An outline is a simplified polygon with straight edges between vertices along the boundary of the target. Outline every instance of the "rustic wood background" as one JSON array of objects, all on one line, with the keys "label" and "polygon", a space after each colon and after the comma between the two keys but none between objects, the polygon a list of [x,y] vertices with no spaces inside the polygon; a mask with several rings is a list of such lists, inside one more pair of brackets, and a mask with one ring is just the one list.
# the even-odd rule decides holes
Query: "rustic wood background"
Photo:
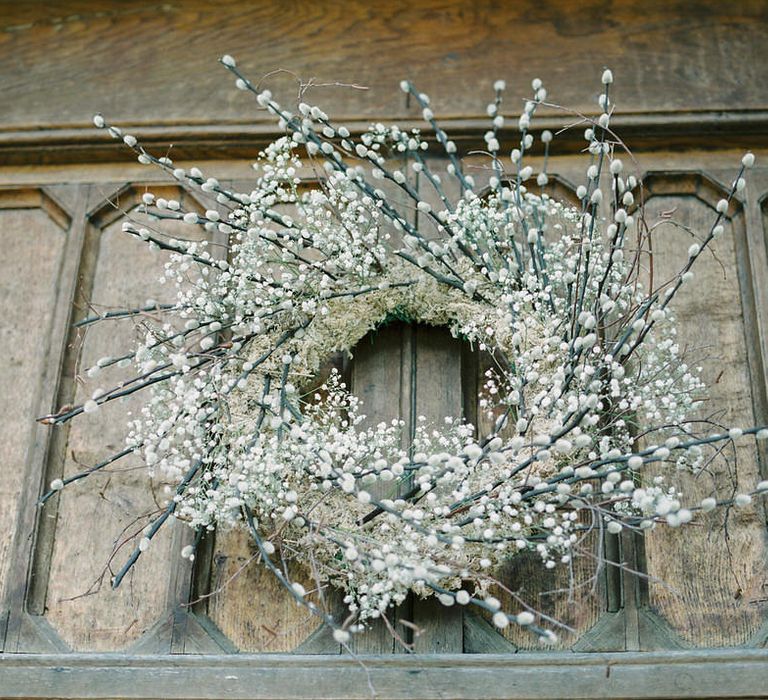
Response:
[{"label": "rustic wood background", "polygon": [[[89,123],[97,111],[182,161],[204,161],[204,171],[237,181],[249,178],[248,158],[276,132],[247,96],[236,90],[216,58],[230,52],[254,79],[278,68],[321,83],[350,83],[368,88],[316,87],[310,96],[359,128],[372,119],[419,121],[397,86],[407,76],[432,96],[436,111],[467,152],[481,142],[492,80],[506,78],[513,112],[535,76],[543,79],[553,102],[593,115],[603,67],[614,69],[618,131],[635,147],[635,168],[644,175],[649,219],[674,211],[674,219],[698,231],[710,222],[715,204],[734,177],[744,143],[756,150],[759,160],[740,202],[731,209],[727,233],[699,268],[696,283],[677,303],[683,342],[691,346],[713,391],[702,413],[739,426],[768,421],[765,366],[768,355],[767,168],[763,167],[768,131],[768,2],[631,2],[624,1],[418,2],[219,2],[116,3],[63,1],[44,3],[0,2],[0,238],[3,252],[0,295],[0,651],[124,650],[138,652],[339,651],[262,571],[248,564],[253,554],[242,533],[218,533],[194,568],[177,556],[190,534],[179,524],[157,539],[119,591],[111,592],[105,569],[115,542],[142,529],[165,484],[147,481],[140,464],[128,460],[68,490],[41,511],[34,505],[43,485],[59,475],[73,473],[121,444],[121,417],[134,403],[121,404],[53,432],[34,424],[34,417],[90,394],[100,381],[85,378],[80,370],[134,335],[130,322],[76,333],[70,325],[92,310],[129,305],[168,294],[157,282],[164,261],[122,234],[119,226],[148,186],[177,198],[188,196],[152,170],[143,168]],[[606,543],[615,557],[649,572],[650,583],[580,567],[573,601],[548,593],[567,584],[567,576],[543,575],[524,560],[511,565],[507,580],[576,630],[558,647],[585,650],[634,650],[766,644],[768,593],[765,514],[741,511],[707,526]],[[348,371],[374,411],[411,420],[409,393],[414,387],[440,387],[432,403],[417,403],[418,413],[474,412],[470,398],[482,363],[432,330],[396,326],[359,353]],[[480,618],[464,618],[414,601],[406,612],[426,630],[416,641],[418,651],[516,651],[536,647],[514,628],[500,637]],[[579,127],[557,139],[550,169],[559,176],[555,195],[567,198],[583,178]],[[654,235],[658,275],[676,268],[691,242],[684,230],[665,224]],[[717,473],[718,485],[747,487],[766,471],[766,457],[745,446],[737,451],[736,474]],[[284,72],[263,83],[290,101],[297,84]],[[390,637],[376,633],[358,652],[397,651]],[[542,114],[543,126],[565,126],[574,116],[551,108]],[[701,494],[711,485],[690,480],[686,493]]]}]

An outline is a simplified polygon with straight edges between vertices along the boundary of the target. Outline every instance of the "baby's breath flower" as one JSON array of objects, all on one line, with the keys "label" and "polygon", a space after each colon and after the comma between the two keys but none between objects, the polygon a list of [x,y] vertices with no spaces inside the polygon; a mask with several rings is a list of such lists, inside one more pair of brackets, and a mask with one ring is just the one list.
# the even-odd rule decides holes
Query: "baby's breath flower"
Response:
[{"label": "baby's breath flower", "polygon": [[[138,378],[114,391],[100,389],[64,416],[91,413],[137,386],[144,401],[128,423],[127,450],[141,456],[152,476],[164,478],[173,515],[198,531],[224,527],[248,528],[263,562],[278,572],[278,557],[295,562],[341,590],[353,619],[341,626],[329,619],[339,644],[412,594],[435,597],[444,605],[477,605],[503,630],[513,621],[551,643],[528,609],[513,615],[504,609],[492,582],[499,568],[523,552],[546,570],[571,566],[583,541],[584,516],[612,534],[664,524],[678,528],[722,504],[745,507],[768,488],[765,482],[731,500],[709,497],[692,506],[663,473],[701,470],[726,439],[768,438],[768,429],[738,428],[699,438],[692,417],[705,392],[697,370],[686,363],[677,334],[673,298],[713,239],[721,236],[730,201],[720,200],[710,237],[701,231],[666,288],[645,289],[636,254],[648,241],[632,228],[637,178],[626,172],[606,134],[611,118],[611,70],[604,70],[600,117],[585,131],[589,161],[577,208],[527,188],[533,175],[534,121],[547,92],[538,78],[519,116],[513,143],[504,143],[503,81],[495,81],[485,142],[487,173],[477,168],[477,187],[436,118],[439,107],[406,80],[399,85],[429,124],[429,140],[419,128],[374,123],[359,136],[309,102],[287,110],[265,89],[256,98],[285,134],[266,147],[255,165],[255,182],[243,193],[195,168],[175,168],[169,157],[153,157],[133,138],[96,115],[93,123],[131,147],[141,163],[153,163],[211,203],[203,215],[174,200],[143,193],[139,211],[160,222],[169,218],[199,228],[202,235],[173,238],[149,226],[126,222],[124,232],[168,253],[163,282],[176,293],[168,305],[150,299],[142,310],[136,351],[99,359],[84,374],[108,378],[114,364],[133,363]],[[336,369],[316,381],[326,360],[338,352],[350,353],[371,331],[393,317],[442,327],[494,359],[477,396],[479,430],[457,414],[434,422],[418,416],[376,423]],[[536,185],[545,188],[552,132],[544,129]],[[294,600],[316,612],[303,585],[280,575]],[[427,152],[435,139],[450,163],[438,174]],[[254,90],[227,54],[221,58],[241,89]],[[138,541],[138,552],[147,551],[155,531],[151,523]],[[322,185],[310,186],[301,179],[310,167],[322,174]],[[228,241],[227,256],[207,242],[213,234]],[[192,561],[196,550],[188,544],[180,555]],[[749,169],[755,157],[746,153],[741,164]],[[65,480],[55,479],[49,488],[60,491]],[[733,190],[746,187],[738,175]]]}]

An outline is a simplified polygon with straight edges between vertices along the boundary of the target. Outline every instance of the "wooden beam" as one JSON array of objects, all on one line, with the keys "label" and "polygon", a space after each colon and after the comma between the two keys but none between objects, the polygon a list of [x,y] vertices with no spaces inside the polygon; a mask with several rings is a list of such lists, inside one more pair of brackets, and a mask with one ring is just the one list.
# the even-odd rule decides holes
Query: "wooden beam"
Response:
[{"label": "wooden beam", "polygon": [[377,657],[268,655],[142,657],[109,655],[0,655],[0,698],[58,698],[70,700],[129,699],[206,700],[216,698],[266,700],[289,700],[295,698],[369,699],[375,694],[376,700],[429,700],[443,698],[490,700],[552,700],[556,698],[674,698],[680,700],[691,698],[768,698],[768,650],[732,649],[689,652],[589,654],[439,655],[423,656],[386,655]]},{"label": "wooden beam", "polygon": [[[635,150],[709,148],[737,148],[754,149],[768,146],[768,109],[727,111],[649,112],[617,112],[611,122],[612,129]],[[167,122],[119,122],[120,127],[136,136],[149,151],[165,154],[171,143],[175,161],[238,158],[255,158],[266,145],[283,135],[274,122],[262,118],[228,122],[212,120],[201,123]],[[0,129],[0,162],[8,165],[113,162],[127,162],[135,159],[127,148],[90,124],[80,123],[75,125],[53,124],[41,129],[18,127]],[[530,132],[535,136],[534,155],[541,149],[539,134],[546,129],[558,134],[552,146],[552,154],[566,155],[584,147],[583,132],[586,124],[574,116],[550,116],[535,118]],[[439,123],[456,143],[461,154],[484,146],[483,136],[489,127],[488,119],[480,117],[439,119]],[[396,122],[406,129],[417,128],[429,139],[430,127],[416,118],[384,112],[376,121]],[[354,136],[366,130],[371,120],[354,118],[336,120],[346,125]],[[520,137],[513,129],[500,129],[500,141],[511,144]],[[433,146],[435,155],[441,152]]]},{"label": "wooden beam", "polygon": [[612,90],[619,108],[646,112],[768,108],[768,31],[764,2],[705,0],[690,2],[603,0],[519,0],[507,3],[488,0],[389,0],[383,3],[349,0],[343,3],[297,1],[288,12],[283,1],[268,0],[252,3],[167,0],[153,3],[116,3],[112,0],[59,0],[54,3],[4,2],[0,27],[0,87],[3,96],[2,125],[47,128],[51,123],[82,124],[99,110],[115,120],[201,123],[214,117],[223,124],[260,116],[252,97],[234,90],[234,81],[216,61],[223,53],[231,54],[253,82],[261,80],[288,107],[299,91],[296,78],[322,85],[310,90],[308,98],[335,113],[377,120],[391,114],[400,118],[420,111],[398,89],[399,81],[406,78],[432,97],[436,112],[456,116],[483,115],[495,79],[507,80],[509,112],[520,110],[520,99],[531,95],[531,79],[542,78],[552,101],[583,111],[594,109],[603,67],[611,67],[617,79]]}]

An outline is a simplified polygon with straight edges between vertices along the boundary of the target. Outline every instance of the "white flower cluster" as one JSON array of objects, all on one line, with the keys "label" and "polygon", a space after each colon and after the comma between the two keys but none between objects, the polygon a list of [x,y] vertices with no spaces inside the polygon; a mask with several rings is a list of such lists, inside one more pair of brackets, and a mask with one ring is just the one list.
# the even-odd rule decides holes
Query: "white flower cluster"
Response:
[{"label": "white flower cluster", "polygon": [[[547,569],[569,562],[594,521],[612,533],[664,523],[677,527],[726,500],[684,505],[682,495],[660,477],[645,479],[646,465],[699,469],[709,446],[749,434],[768,438],[765,428],[696,436],[689,422],[704,386],[680,354],[670,303],[709,241],[721,234],[726,203],[669,286],[643,289],[633,217],[635,177],[627,177],[609,139],[611,74],[605,72],[602,114],[587,131],[589,166],[574,208],[526,187],[533,171],[526,159],[534,142],[530,122],[546,93],[539,80],[519,120],[520,139],[505,164],[500,153],[502,80],[496,83],[486,141],[492,172],[489,191],[479,191],[464,170],[455,145],[437,124],[428,98],[406,81],[402,86],[421,107],[456,187],[446,188],[419,131],[377,124],[356,138],[317,107],[302,103],[289,112],[267,92],[257,93],[258,103],[276,116],[286,133],[263,152],[252,192],[234,192],[196,168],[186,171],[153,156],[114,127],[107,127],[137,152],[141,162],[156,162],[182,183],[216,199],[216,207],[201,213],[146,194],[145,210],[157,219],[173,219],[229,237],[229,261],[217,258],[204,242],[173,239],[130,223],[124,230],[171,252],[165,276],[179,291],[166,324],[152,329],[133,357],[139,373],[133,386],[147,391],[142,412],[132,420],[127,448],[141,453],[150,471],[172,481],[177,490],[166,510],[195,528],[248,527],[263,559],[298,600],[305,600],[304,588],[288,580],[272,555],[303,562],[321,578],[343,588],[358,622],[378,617],[410,593],[436,596],[446,605],[476,605],[492,613],[495,625],[522,624],[548,640],[551,636],[529,611],[503,611],[493,594],[495,569],[518,552],[534,551]],[[456,415],[435,426],[421,420],[411,445],[405,445],[402,422],[363,427],[364,409],[335,373],[317,390],[311,388],[320,366],[334,351],[350,351],[365,334],[393,316],[445,327],[494,357],[479,403],[495,427],[483,436]],[[310,161],[324,174],[319,184],[309,186],[297,176]],[[254,90],[229,56],[224,59],[241,89]],[[553,135],[543,132],[545,163]],[[751,496],[742,493],[734,502],[743,506]],[[549,181],[542,171],[537,187]]]}]

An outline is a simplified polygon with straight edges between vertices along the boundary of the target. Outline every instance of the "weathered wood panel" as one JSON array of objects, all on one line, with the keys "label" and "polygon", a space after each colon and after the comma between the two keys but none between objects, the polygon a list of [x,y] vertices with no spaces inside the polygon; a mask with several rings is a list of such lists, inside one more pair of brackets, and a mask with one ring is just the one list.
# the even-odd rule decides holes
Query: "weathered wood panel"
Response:
[{"label": "weathered wood panel", "polygon": [[[364,337],[353,350],[353,357],[350,370],[350,388],[362,401],[362,411],[367,417],[362,427],[367,428],[396,418],[405,422],[402,444],[403,450],[409,447],[416,417],[412,415],[412,402],[416,400],[415,388],[411,380],[413,360],[417,349],[415,334],[411,325],[395,323],[377,330]],[[404,604],[388,612],[389,626],[383,621],[372,622],[365,634],[353,639],[351,648],[358,654],[384,654],[404,651],[402,644],[396,641],[389,628],[394,628],[405,642],[409,639],[410,630],[398,625],[400,619],[412,617],[412,600],[407,600]],[[371,493],[378,498],[394,498],[399,490],[385,484],[377,484]]]},{"label": "weathered wood panel", "polygon": [[66,231],[41,208],[24,208],[24,202],[18,201],[19,208],[14,208],[15,192],[5,192],[0,204],[0,242],[3,252],[2,272],[0,276],[0,303],[3,319],[0,329],[0,393],[0,543],[0,599],[3,594],[20,493],[24,479],[30,442],[34,435],[34,415],[39,406],[40,378],[47,355],[46,348],[51,326],[57,287],[57,280],[65,245]]},{"label": "weathered wood panel", "polygon": [[[755,631],[762,606],[757,601],[764,597],[759,589],[765,579],[765,573],[753,568],[760,555],[760,551],[748,551],[756,543],[762,546],[763,530],[752,521],[747,522],[743,537],[740,533],[741,524],[731,520],[731,548],[734,541],[747,552],[746,559],[741,556],[742,549],[735,550],[734,560],[738,563],[736,574],[740,579],[738,589],[723,557],[729,556],[723,546],[724,540],[702,531],[695,547],[701,550],[696,554],[687,553],[684,541],[672,542],[675,554],[652,563],[655,575],[675,586],[676,577],[687,575],[685,596],[681,597],[660,586],[653,586],[652,601],[655,608],[674,624],[687,640],[697,644],[737,643],[749,637]],[[316,623],[287,600],[283,609],[289,611],[280,618],[281,603],[278,598],[264,597],[265,603],[260,607],[254,604],[253,591],[263,589],[260,580],[249,581],[242,575],[242,588],[232,588],[233,601],[228,633],[235,639],[239,633],[243,635],[238,644],[244,649],[274,651],[291,649],[315,627]],[[599,599],[591,594],[583,600],[578,597],[571,603],[562,598],[559,603],[560,607],[551,609],[553,616],[572,624],[581,631],[590,627],[600,607]],[[736,282],[736,262],[733,248],[718,252],[718,259],[723,263],[729,286],[722,289],[715,284],[715,295],[697,300],[718,307],[718,303],[731,304],[739,312],[739,286]],[[706,204],[690,196],[663,199],[656,197],[650,200],[656,210],[649,209],[650,221],[657,213],[676,207],[676,218],[680,219],[692,205],[695,212],[687,224],[699,228],[709,221],[703,212],[708,211]],[[509,579],[524,587],[527,594],[539,596],[539,589],[544,591],[563,586],[561,582],[539,580],[541,585],[534,585],[535,576],[541,575],[538,568],[528,573],[522,561],[518,562],[518,572]],[[692,307],[688,322],[701,328],[699,337],[709,329],[709,335],[718,338],[720,315],[727,316],[730,311],[720,312],[714,307],[713,325],[701,324],[701,318],[710,319],[709,305]],[[225,562],[231,568],[216,575],[219,580],[225,579],[239,567],[243,560],[237,557],[250,557],[248,546],[244,541],[232,545],[232,557]],[[745,387],[746,355],[743,351],[733,354],[729,349],[727,357],[716,360],[733,372],[741,367],[740,387]],[[255,633],[249,630],[238,632],[238,624],[263,624],[275,631],[267,616],[276,613],[278,619],[291,621],[284,625],[280,622],[277,636],[262,628],[260,640],[254,641]],[[744,347],[744,321],[736,317],[737,328],[722,332],[728,346]],[[724,271],[713,258],[710,263],[714,270],[703,280],[700,273],[689,291],[694,293],[703,286],[709,291],[710,274],[713,280],[719,280]],[[693,160],[661,156],[652,162],[673,170],[683,163],[689,168]],[[59,569],[56,575],[68,578],[78,575],[81,579],[80,583],[89,583],[80,570],[69,568],[72,562],[65,562],[66,566]],[[113,260],[113,277],[122,276],[129,265],[129,257],[121,261]],[[102,597],[102,616],[108,620],[112,615],[110,598]],[[690,243],[687,239],[677,242],[676,254],[682,259]],[[515,642],[523,648],[535,645],[535,640],[522,634]],[[701,579],[701,570],[714,572],[711,577],[715,582],[691,580],[694,574]],[[710,155],[696,156],[696,162],[718,163],[717,158]],[[126,255],[132,255],[141,247],[127,239]],[[755,419],[746,414],[734,422],[743,426]],[[106,345],[103,351],[94,350],[94,358],[113,350],[112,346]],[[659,235],[655,238],[657,251],[665,249],[658,241],[666,227],[659,230]],[[161,605],[161,599],[166,593],[155,584],[158,593],[157,610]],[[138,568],[155,565],[147,558],[143,559]],[[569,173],[573,180],[578,182],[578,169]],[[142,290],[137,299],[142,300],[151,293]],[[545,597],[541,597],[543,609],[549,613]],[[71,588],[80,592],[86,587],[73,584]],[[588,582],[590,573],[586,568],[582,580]],[[83,502],[79,507],[88,510],[92,504]],[[114,224],[114,235],[125,238],[117,230],[118,225]],[[667,258],[666,254],[657,264],[657,271]],[[745,405],[750,406],[749,394],[744,394]],[[697,596],[706,597],[709,602],[699,603]],[[739,463],[740,475],[745,462],[743,458]],[[716,384],[716,390],[721,391],[722,379]],[[113,596],[105,589],[100,596]],[[739,228],[744,222],[738,222],[735,230],[738,235]],[[737,593],[740,599],[733,601],[731,597]],[[702,554],[705,548],[709,548],[710,554]],[[725,617],[719,617],[721,609],[725,611]],[[734,239],[726,237],[721,244]],[[682,571],[687,566],[690,576]],[[211,602],[212,610],[219,603]],[[109,644],[105,642],[101,648],[108,648]],[[728,164],[735,159],[729,155]],[[702,619],[707,620],[706,625],[702,627]],[[650,551],[651,559],[657,552]],[[750,473],[746,472],[748,486]],[[730,392],[735,395],[741,388]],[[731,626],[732,619],[736,620],[735,626]],[[718,633],[713,639],[713,629]],[[238,586],[238,579],[231,586]],[[154,621],[148,615],[148,623]],[[728,631],[728,639],[722,632]],[[690,528],[686,535],[691,536]],[[746,589],[741,582],[746,582]]]},{"label": "weathered wood panel", "polygon": [[768,685],[768,666],[764,650],[737,650],[612,654],[535,654],[472,656],[387,656],[362,660],[348,656],[332,658],[280,655],[275,656],[175,657],[167,658],[105,655],[33,656],[9,655],[0,659],[0,698],[67,698],[71,700],[133,699],[138,700],[217,700],[223,697],[241,700],[278,700],[305,698],[335,698],[339,700],[364,700],[373,696],[387,700],[494,700],[629,699],[680,700],[697,699],[724,700],[765,698]]},{"label": "weathered wood panel", "polygon": [[[397,418],[406,422],[404,448],[408,445],[419,416],[423,416],[426,423],[439,423],[446,415],[461,415],[463,409],[461,344],[445,330],[394,322],[367,336],[356,346],[350,372],[352,390],[362,400],[367,426]],[[302,608],[298,608],[271,574],[257,566],[247,533],[233,531],[217,534],[211,583],[213,594],[209,601],[208,613],[221,630],[245,651],[281,651],[294,649],[319,625]],[[425,653],[460,653],[463,647],[461,610],[445,608],[432,599],[424,601],[414,599],[392,613],[390,619],[394,625],[403,617],[419,629],[413,640],[414,650]],[[363,654],[388,653],[403,651],[385,624],[376,622],[366,634],[353,640],[353,651]],[[309,574],[295,571],[308,590],[316,587]],[[398,628],[404,638],[410,636],[408,630]],[[333,601],[333,593],[326,591],[327,598]]]},{"label": "weathered wood panel", "polygon": [[[415,393],[411,411],[417,424],[441,426],[445,417],[463,416],[465,404],[477,405],[477,395],[464,396],[463,389],[472,385],[462,381],[463,359],[475,372],[477,363],[470,360],[470,353],[463,353],[461,341],[451,336],[447,329],[416,325],[414,329],[415,342],[414,375],[411,384]],[[419,653],[461,653],[464,647],[463,630],[464,609],[457,605],[450,607],[443,606],[434,596],[425,600],[414,599],[412,621],[417,627],[419,633],[414,635],[414,652]]]},{"label": "weathered wood panel", "polygon": [[[86,650],[108,650],[124,648],[151,626],[165,608],[170,567],[175,565],[170,547],[170,531],[161,531],[117,592],[110,589],[111,574],[117,571],[137,542],[134,538],[148,522],[147,515],[156,513],[168,496],[161,481],[149,479],[141,461],[131,456],[100,472],[65,489],[59,497],[57,525],[54,532],[46,606],[48,618],[72,648]],[[151,250],[120,230],[124,219],[118,212],[109,217],[110,204],[104,204],[104,228],[98,220],[89,230],[88,251],[81,272],[85,279],[81,291],[87,298],[78,298],[78,319],[92,312],[143,305],[149,297],[161,301],[173,294],[173,289],[160,284],[166,254]],[[137,409],[141,402],[131,398],[101,406],[97,413],[79,417],[71,425],[63,469],[65,476],[75,473],[124,448],[128,412]],[[137,339],[133,319],[95,325],[83,333],[75,400],[80,404],[98,388],[109,388],[132,375],[132,369],[114,367],[100,371],[93,379],[84,372],[101,358],[115,355],[116,349],[132,350]],[[129,209],[135,204],[135,193],[126,193],[115,201],[119,207]],[[122,545],[111,560],[115,542]],[[92,275],[92,293],[87,292]]]},{"label": "weathered wood panel", "polygon": [[[653,608],[668,620],[685,641],[701,647],[745,644],[759,628],[765,612],[766,550],[766,530],[757,511],[733,509],[724,520],[720,515],[706,517],[683,532],[672,529],[656,530],[646,536],[648,573],[659,580],[650,584],[650,602]],[[725,227],[725,234],[696,265],[694,281],[683,287],[673,306],[679,321],[679,343],[686,350],[691,367],[700,366],[702,378],[709,387],[708,398],[699,403],[698,416],[726,426],[744,427],[755,423],[751,387],[765,378],[751,374],[747,361],[745,323],[753,322],[743,316],[736,247],[744,244],[744,220],[739,216]],[[670,278],[685,262],[689,245],[709,231],[714,217],[712,197],[701,184],[696,192],[685,182],[697,176],[680,176],[679,194],[653,196],[647,203],[646,216],[653,223],[665,212],[680,226],[664,222],[653,233],[654,272],[657,282]],[[759,480],[759,466],[753,440],[744,439],[725,449],[705,473],[695,476],[682,473],[676,476],[686,500],[695,501],[710,494],[714,486],[727,493],[748,490]],[[699,426],[706,432],[716,427]]]},{"label": "weathered wood panel", "polygon": [[[608,64],[617,72],[616,96],[622,111],[761,109],[768,107],[768,77],[762,68],[768,61],[766,5],[759,0],[725,3],[709,0],[689,5],[649,0],[638,13],[636,3],[623,0],[607,4],[599,0],[578,3],[525,1],[512,3],[458,0],[397,1],[374,5],[358,0],[342,3],[296,2],[288,12],[282,2],[239,3],[169,2],[119,6],[108,0],[71,0],[52,3],[15,3],[5,0],[0,7],[0,87],[4,96],[3,125],[26,130],[53,125],[85,125],[96,110],[131,123],[184,123],[248,121],[259,118],[251,100],[235,91],[216,58],[226,52],[235,55],[253,79],[280,68],[319,83],[340,81],[365,86],[370,90],[319,88],[312,94],[326,104],[332,99],[337,114],[375,118],[406,115],[405,102],[396,85],[404,76],[413,80],[452,116],[482,115],[493,78],[506,78],[514,96],[527,94],[532,77],[544,78],[553,99],[577,109],[590,109],[602,68]],[[295,79],[285,72],[264,83],[290,94],[296,92]]]},{"label": "weathered wood panel", "polygon": [[[465,400],[462,381],[462,344],[445,329],[397,322],[385,325],[362,340],[355,349],[351,369],[351,389],[363,402],[363,411],[367,417],[365,425],[375,425],[383,421],[399,419],[405,422],[404,447],[408,447],[417,426],[440,425],[444,417],[463,415]],[[462,609],[446,608],[433,599],[421,600],[414,597],[389,616],[394,624],[405,618],[414,628],[397,627],[398,633],[406,640],[411,639],[414,651],[421,653],[460,653],[463,649]],[[355,652],[360,653],[390,653],[404,650],[383,623],[373,624],[366,635],[355,640]]]},{"label": "weathered wood panel", "polygon": [[[287,652],[297,648],[319,625],[319,620],[296,602],[272,573],[257,561],[255,547],[249,533],[241,529],[217,533],[211,575],[211,593],[208,603],[208,615],[227,637],[241,650],[251,652]],[[310,592],[317,587],[310,573],[293,566],[290,570],[294,580],[299,581]],[[311,599],[318,600],[314,594]]]}]

